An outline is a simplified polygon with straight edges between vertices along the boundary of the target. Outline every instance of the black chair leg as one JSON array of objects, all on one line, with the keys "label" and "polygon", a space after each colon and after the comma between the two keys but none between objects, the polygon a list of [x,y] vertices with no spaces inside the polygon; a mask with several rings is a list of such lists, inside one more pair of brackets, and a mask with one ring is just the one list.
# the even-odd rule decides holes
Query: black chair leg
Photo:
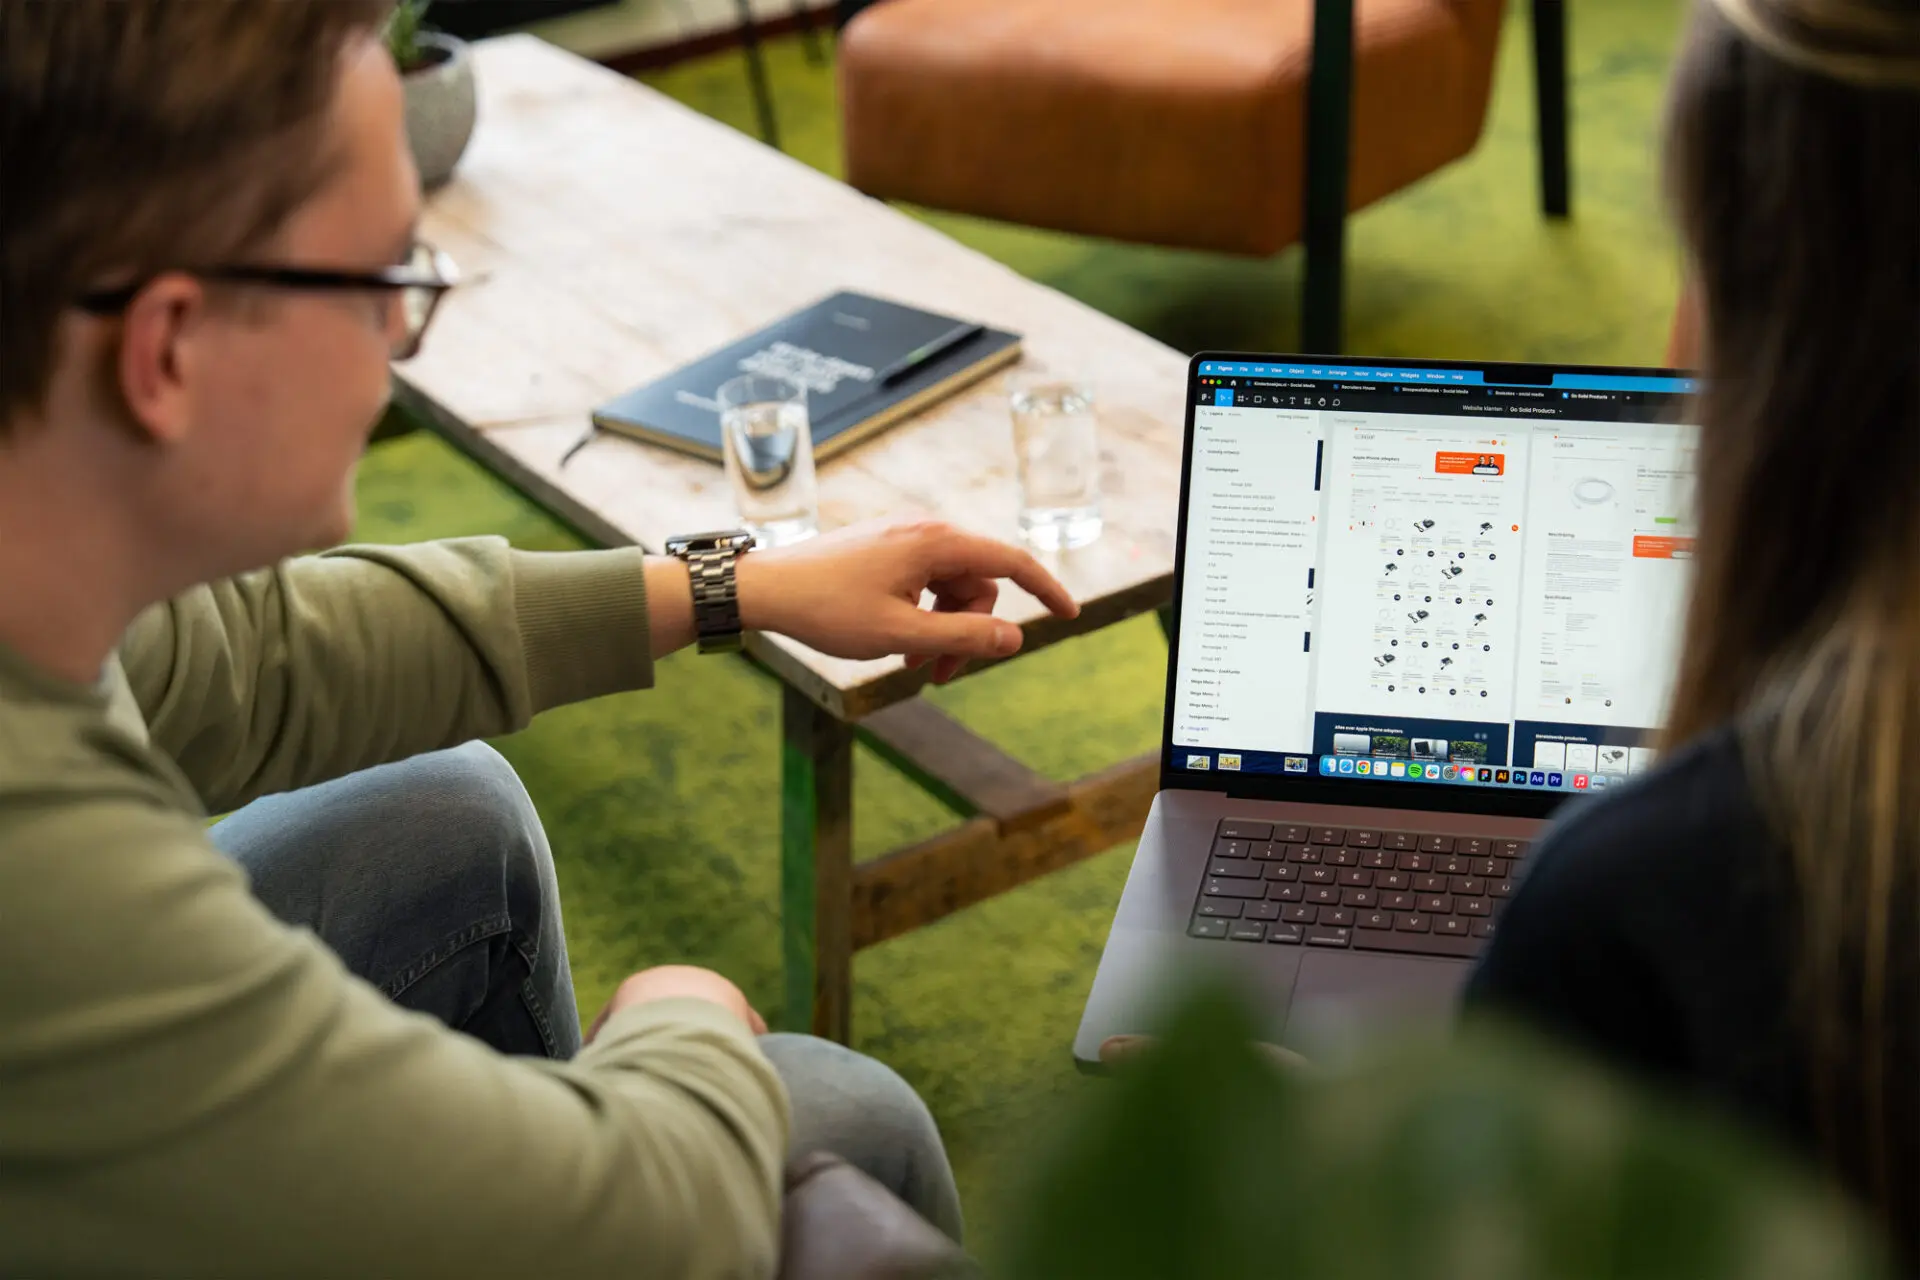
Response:
[{"label": "black chair leg", "polygon": [[1353,44],[1353,0],[1314,0],[1314,22],[1308,87],[1303,236],[1305,263],[1300,346],[1303,354],[1333,354],[1342,350],[1345,229],[1349,182]]},{"label": "black chair leg", "polygon": [[742,47],[746,61],[750,87],[754,97],[761,139],[766,144],[777,149],[780,145],[776,118],[757,26],[748,0],[735,0],[740,22]]},{"label": "black chair leg", "polygon": [[793,0],[791,11],[802,38],[804,53],[809,65],[815,67],[823,66],[825,59],[820,35],[809,0]]},{"label": "black chair leg", "polygon": [[1570,213],[1570,194],[1566,16],[1564,0],[1533,0],[1532,9],[1541,200],[1544,214],[1550,217],[1567,217]]}]

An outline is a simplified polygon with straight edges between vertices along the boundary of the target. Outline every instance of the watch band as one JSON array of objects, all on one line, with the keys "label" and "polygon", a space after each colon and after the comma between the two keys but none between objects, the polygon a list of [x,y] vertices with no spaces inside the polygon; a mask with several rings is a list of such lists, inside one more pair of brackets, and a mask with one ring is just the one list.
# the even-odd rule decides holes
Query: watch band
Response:
[{"label": "watch band", "polygon": [[737,590],[736,567],[739,552],[731,547],[690,550],[684,557],[689,569],[699,653],[737,653],[742,648],[742,632]]},{"label": "watch band", "polygon": [[738,600],[736,570],[738,558],[757,544],[753,535],[745,529],[677,536],[666,540],[665,551],[688,564],[697,639],[701,653],[736,653],[742,648],[742,628]]}]

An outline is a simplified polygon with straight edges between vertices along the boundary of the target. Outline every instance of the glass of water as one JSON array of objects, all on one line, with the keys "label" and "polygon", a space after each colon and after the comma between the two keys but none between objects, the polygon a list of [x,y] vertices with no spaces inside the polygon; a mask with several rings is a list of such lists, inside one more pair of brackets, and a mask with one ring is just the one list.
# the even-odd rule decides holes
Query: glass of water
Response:
[{"label": "glass of water", "polygon": [[1098,538],[1102,530],[1099,477],[1100,462],[1092,392],[1079,384],[1051,383],[1015,389],[1011,398],[1012,427],[1021,495],[1019,526],[1022,538],[1037,550],[1067,550],[1087,545]]},{"label": "glass of water", "polygon": [[818,530],[818,497],[805,386],[792,380],[776,376],[748,375],[731,379],[718,390],[724,463],[738,516],[764,547],[788,544],[813,536]]}]

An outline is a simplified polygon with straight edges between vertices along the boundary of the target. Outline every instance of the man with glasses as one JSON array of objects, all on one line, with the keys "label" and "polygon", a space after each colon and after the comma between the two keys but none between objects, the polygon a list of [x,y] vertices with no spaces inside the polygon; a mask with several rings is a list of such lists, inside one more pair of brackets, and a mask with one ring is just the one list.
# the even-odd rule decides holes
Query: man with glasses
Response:
[{"label": "man with glasses", "polygon": [[1022,552],[934,525],[848,530],[775,552],[697,540],[684,561],[628,551],[521,554],[496,539],[328,551],[349,532],[352,471],[388,398],[388,362],[416,350],[454,266],[416,238],[419,187],[402,139],[402,88],[379,40],[385,0],[0,0],[0,781],[0,1275],[766,1275],[777,1248],[780,1169],[789,1150],[837,1149],[952,1234],[960,1228],[950,1171],[927,1111],[896,1075],[847,1049],[766,1030],[733,983],[705,970],[668,966],[628,978],[581,1045],[552,861],[531,803],[506,763],[475,739],[516,730],[544,708],[648,684],[656,658],[691,643],[726,649],[743,628],[776,630],[849,658],[904,652],[939,665],[1014,652],[1020,633],[990,616],[998,580],[1009,577],[1063,615],[1075,608],[1062,587]]}]

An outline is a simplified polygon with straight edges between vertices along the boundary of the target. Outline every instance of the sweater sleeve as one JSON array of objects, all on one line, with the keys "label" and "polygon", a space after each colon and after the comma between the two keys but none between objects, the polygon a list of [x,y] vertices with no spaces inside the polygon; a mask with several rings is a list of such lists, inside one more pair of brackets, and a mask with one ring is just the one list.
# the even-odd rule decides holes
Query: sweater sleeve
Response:
[{"label": "sweater sleeve", "polygon": [[1685,1037],[1669,995],[1668,958],[1646,953],[1626,924],[1634,911],[1632,869],[1577,823],[1557,831],[1536,852],[1526,878],[1500,918],[1496,936],[1482,954],[1465,988],[1464,1007],[1469,1016],[1490,1013],[1534,1026],[1617,1064],[1656,1078],[1673,1074]]},{"label": "sweater sleeve", "polygon": [[198,588],[141,616],[122,643],[121,660],[156,745],[176,761],[212,812],[226,812],[260,796],[315,784],[368,767],[524,727],[533,715],[553,706],[650,684],[652,673],[643,555],[638,549],[545,553],[515,551],[495,537],[387,548],[353,547],[285,562],[275,568]]},{"label": "sweater sleeve", "polygon": [[777,1257],[779,1182],[786,1139],[787,1096],[749,1031],[718,1006],[680,999],[622,1010],[572,1063],[506,1058],[426,1017],[405,1012],[347,973],[312,935],[279,924],[248,894],[242,873],[208,844],[196,820],[135,797],[0,809],[0,965],[15,978],[0,1000],[0,1274],[276,1275],[286,1277],[483,1275],[741,1277],[771,1275]]}]

